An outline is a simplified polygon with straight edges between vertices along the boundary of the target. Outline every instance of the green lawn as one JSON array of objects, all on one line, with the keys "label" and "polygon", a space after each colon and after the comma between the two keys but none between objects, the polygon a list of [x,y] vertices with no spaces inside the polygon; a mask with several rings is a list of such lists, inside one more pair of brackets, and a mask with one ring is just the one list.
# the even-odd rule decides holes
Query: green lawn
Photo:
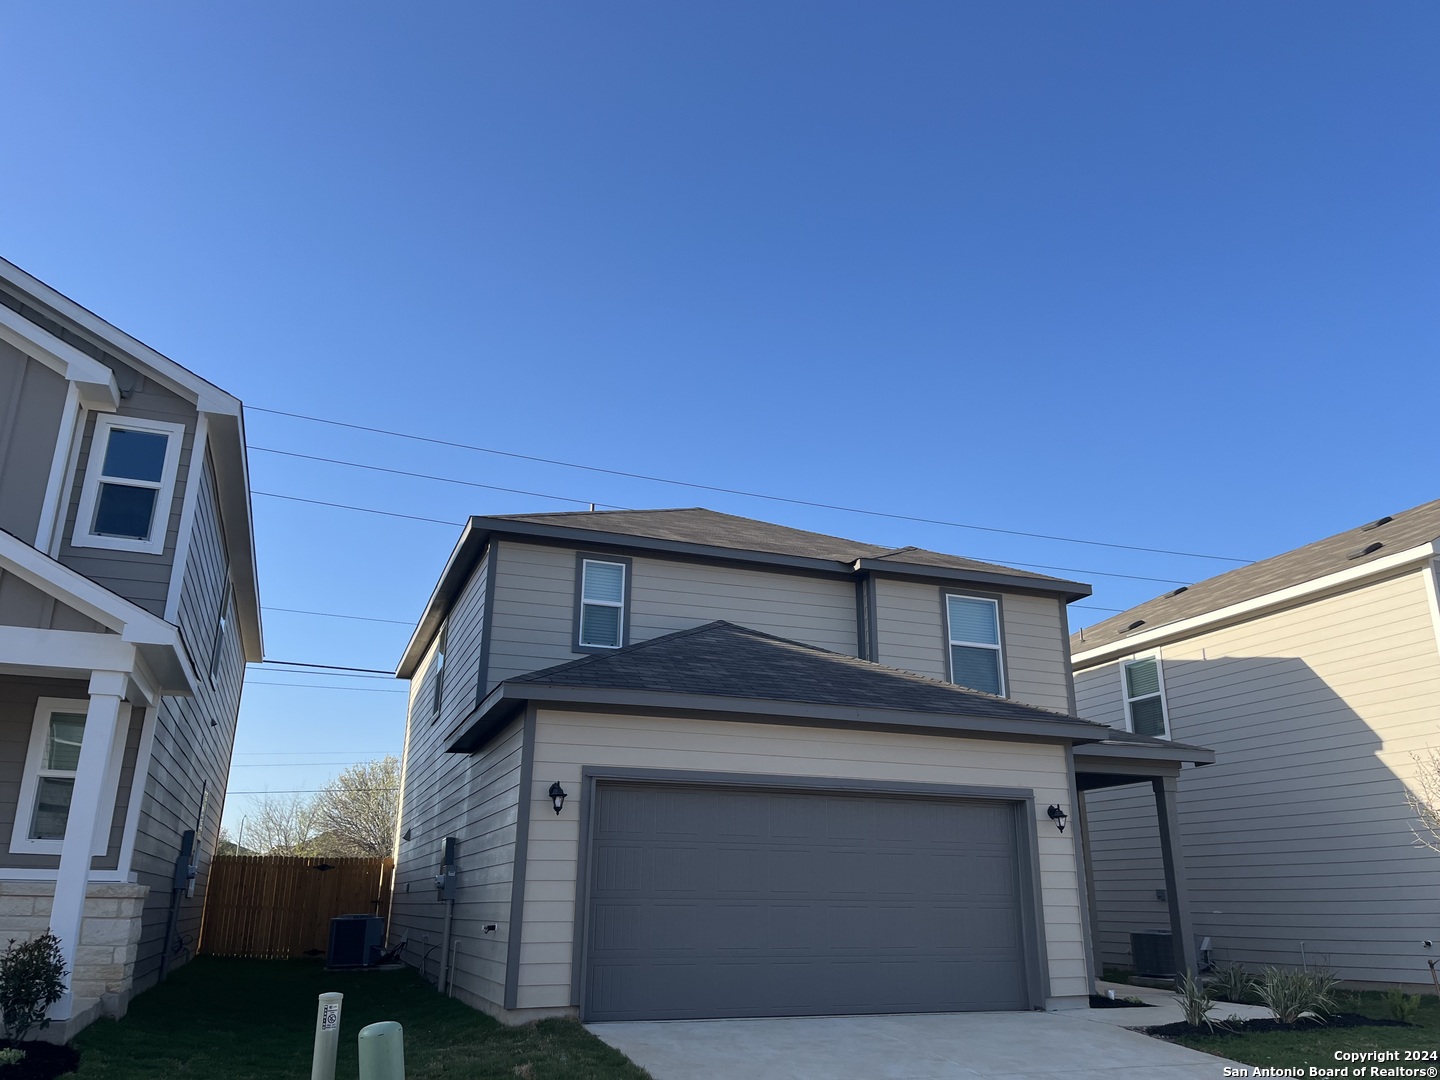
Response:
[{"label": "green lawn", "polygon": [[411,971],[329,973],[317,962],[198,959],[175,971],[165,983],[134,999],[125,1020],[96,1022],[75,1040],[81,1055],[80,1080],[151,1080],[159,1075],[171,1080],[291,1080],[309,1076],[318,994],[335,990],[344,994],[337,1080],[357,1078],[357,1034],[366,1024],[389,1019],[403,1024],[408,1080],[645,1080],[649,1075],[571,1020],[551,1020],[511,1029],[475,1010],[442,996]]},{"label": "green lawn", "polygon": [[[1177,1038],[1175,1042],[1247,1064],[1276,1067],[1309,1067],[1335,1068],[1348,1063],[1335,1061],[1335,1051],[1357,1052],[1371,1050],[1440,1050],[1440,1000],[1432,994],[1424,994],[1421,1009],[1414,1027],[1322,1028],[1296,1032],[1263,1033],[1243,1036],[1223,1035]],[[1378,992],[1344,993],[1340,1002],[1341,1011],[1358,1013],[1374,1018],[1388,1019],[1389,1015]],[[1227,1003],[1219,1002],[1211,1015],[1218,1020],[1226,1015]],[[1434,1061],[1411,1061],[1410,1067],[1425,1067],[1440,1064]],[[1388,1066],[1408,1064],[1401,1061],[1384,1063]]]}]

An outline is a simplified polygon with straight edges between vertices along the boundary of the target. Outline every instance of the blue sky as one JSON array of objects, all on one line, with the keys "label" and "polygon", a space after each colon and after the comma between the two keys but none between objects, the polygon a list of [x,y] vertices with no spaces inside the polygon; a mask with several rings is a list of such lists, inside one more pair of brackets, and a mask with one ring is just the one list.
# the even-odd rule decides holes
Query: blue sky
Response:
[{"label": "blue sky", "polygon": [[[0,172],[0,253],[252,405],[572,462],[897,514],[1190,552],[1258,559],[1436,496],[1440,69],[1433,61],[1440,11],[1431,3],[463,3],[459,4],[10,4],[2,22],[8,158]],[[1075,626],[1237,564],[1031,539],[755,500],[389,438],[251,411],[255,512],[269,657],[390,669],[459,529],[276,499],[276,494],[459,522],[468,514],[696,504],[881,543],[921,545],[1009,563],[1056,566],[1096,587]],[[342,764],[401,747],[404,700],[394,684],[262,671],[248,683],[231,791],[314,789]],[[577,499],[565,502],[284,457],[278,449]],[[365,622],[273,610],[281,607],[394,620]],[[226,808],[233,826],[249,804],[237,795]]]}]

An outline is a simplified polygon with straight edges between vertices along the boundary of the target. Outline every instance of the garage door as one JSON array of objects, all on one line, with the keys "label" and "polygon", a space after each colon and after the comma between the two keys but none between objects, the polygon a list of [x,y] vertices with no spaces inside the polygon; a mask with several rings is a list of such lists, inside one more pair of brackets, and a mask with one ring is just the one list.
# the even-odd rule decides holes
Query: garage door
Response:
[{"label": "garage door", "polygon": [[1003,802],[604,782],[598,785],[589,859],[584,1002],[586,1020],[607,1020],[1017,1009],[1031,1006],[1026,984],[1014,807]]}]

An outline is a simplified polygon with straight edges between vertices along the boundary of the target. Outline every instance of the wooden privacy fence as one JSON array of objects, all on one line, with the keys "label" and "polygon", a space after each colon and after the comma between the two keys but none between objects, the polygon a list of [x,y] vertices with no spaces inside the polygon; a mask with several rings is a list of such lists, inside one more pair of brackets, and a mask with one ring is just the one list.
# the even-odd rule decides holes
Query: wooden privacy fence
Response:
[{"label": "wooden privacy fence", "polygon": [[324,955],[328,946],[330,920],[338,915],[371,914],[388,919],[394,864],[394,859],[216,855],[211,863],[198,953],[206,955],[279,959]]}]

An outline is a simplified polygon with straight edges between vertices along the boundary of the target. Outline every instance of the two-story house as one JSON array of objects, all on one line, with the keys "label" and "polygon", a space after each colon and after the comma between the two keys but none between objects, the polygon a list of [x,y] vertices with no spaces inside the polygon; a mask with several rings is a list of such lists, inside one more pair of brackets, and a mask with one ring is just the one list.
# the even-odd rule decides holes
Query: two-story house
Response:
[{"label": "two-story house", "polygon": [[[1416,843],[1411,794],[1423,791],[1419,776],[1440,743],[1440,614],[1436,583],[1440,536],[1440,501],[1432,501],[1153,599],[1073,635],[1072,646],[1077,695],[1085,717],[1151,736],[1196,741],[1216,750],[1217,765],[1187,773],[1178,789],[1195,931],[1210,937],[1215,959],[1259,966],[1321,964],[1354,984],[1430,986],[1428,964],[1440,951],[1440,855]],[[1153,849],[1139,841],[1154,827],[1154,812],[1143,792],[1119,788],[1087,796],[1097,943],[1105,964],[1130,965],[1132,935],[1156,924],[1165,883]]]},{"label": "two-story house", "polygon": [[115,1013],[196,942],[205,883],[205,854],[213,851],[225,791],[245,663],[262,655],[241,403],[7,262],[0,261],[0,941],[54,930],[70,972],[66,997],[52,1009],[52,1035],[67,1036],[105,1009]]},{"label": "two-story house", "polygon": [[[1210,761],[1208,752],[1087,723],[1076,714],[1068,665],[1066,604],[1090,591],[1074,582],[914,548],[891,549],[698,509],[472,517],[455,548],[396,672],[411,681],[390,941],[445,991],[510,1023],[552,1014],[602,1020],[1081,1007],[1093,986],[1082,859],[1072,826],[1077,787],[1151,779],[1165,813],[1182,763]],[[1163,851],[1179,850],[1170,812]]]}]

